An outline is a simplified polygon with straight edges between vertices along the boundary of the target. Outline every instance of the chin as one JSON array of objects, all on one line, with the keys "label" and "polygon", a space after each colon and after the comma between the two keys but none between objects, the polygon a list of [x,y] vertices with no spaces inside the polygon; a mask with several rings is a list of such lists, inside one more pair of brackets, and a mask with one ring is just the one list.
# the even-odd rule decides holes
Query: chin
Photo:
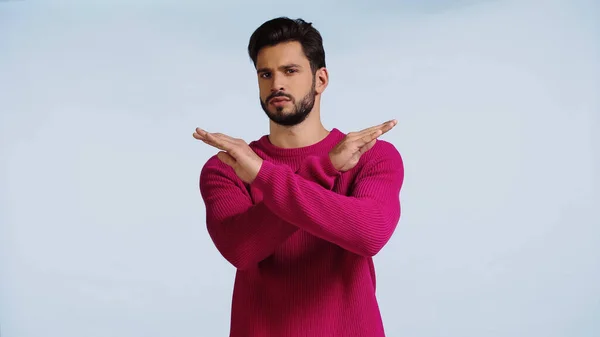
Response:
[{"label": "chin", "polygon": [[288,108],[282,107],[284,108],[273,108],[271,112],[274,114],[282,115],[286,115],[291,113],[290,109]]}]

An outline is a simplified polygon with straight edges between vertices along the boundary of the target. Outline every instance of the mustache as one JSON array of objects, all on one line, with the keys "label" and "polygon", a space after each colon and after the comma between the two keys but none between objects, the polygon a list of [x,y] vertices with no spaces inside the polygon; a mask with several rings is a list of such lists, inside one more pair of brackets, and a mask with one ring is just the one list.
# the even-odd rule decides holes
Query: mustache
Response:
[{"label": "mustache", "polygon": [[268,102],[273,99],[279,97],[283,97],[288,98],[288,99],[293,101],[293,97],[290,95],[280,91],[278,92],[276,92],[270,95],[266,98],[266,102]]}]

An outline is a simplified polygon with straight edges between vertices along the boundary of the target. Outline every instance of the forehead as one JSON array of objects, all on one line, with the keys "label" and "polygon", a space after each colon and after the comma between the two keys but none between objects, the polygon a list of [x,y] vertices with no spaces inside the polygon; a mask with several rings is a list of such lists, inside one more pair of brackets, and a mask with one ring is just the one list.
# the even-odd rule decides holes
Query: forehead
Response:
[{"label": "forehead", "polygon": [[278,44],[274,46],[268,46],[261,49],[257,56],[257,68],[271,68],[286,64],[298,64],[304,66],[309,65],[309,62],[303,51],[300,43],[296,41],[291,41]]}]

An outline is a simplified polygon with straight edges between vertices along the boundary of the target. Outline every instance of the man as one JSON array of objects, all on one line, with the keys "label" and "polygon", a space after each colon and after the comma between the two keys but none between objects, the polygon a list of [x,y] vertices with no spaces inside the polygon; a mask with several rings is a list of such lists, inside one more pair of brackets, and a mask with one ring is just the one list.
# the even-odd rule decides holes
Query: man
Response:
[{"label": "man", "polygon": [[346,135],[337,129],[327,130],[320,121],[320,97],[329,83],[321,35],[311,24],[299,19],[278,18],[265,22],[250,37],[248,52],[257,70],[261,106],[270,120],[270,133],[249,144],[230,136],[197,128],[194,137],[220,150],[217,155],[208,160],[200,174],[200,189],[206,208],[206,219],[208,231],[217,249],[237,269],[232,303],[230,337],[294,337],[299,336],[322,337],[384,337],[384,330],[375,293],[375,274],[372,257],[388,242],[399,220],[400,214],[399,195],[404,176],[403,161],[393,144],[377,139],[396,125],[396,120]]}]

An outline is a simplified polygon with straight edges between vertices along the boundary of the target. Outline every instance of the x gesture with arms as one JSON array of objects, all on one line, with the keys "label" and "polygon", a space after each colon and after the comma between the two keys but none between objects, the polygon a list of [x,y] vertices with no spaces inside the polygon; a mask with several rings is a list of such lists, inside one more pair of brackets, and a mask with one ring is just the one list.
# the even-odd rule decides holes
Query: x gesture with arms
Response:
[{"label": "x gesture with arms", "polygon": [[[252,183],[260,171],[263,161],[248,145],[243,139],[235,138],[222,133],[211,133],[200,128],[196,128],[193,137],[221,151],[217,155],[222,162],[233,168],[237,176],[246,183]],[[384,123],[364,129],[360,131],[348,133],[344,139],[333,148],[329,153],[329,157],[335,169],[344,172],[349,170],[356,166],[361,156],[373,147],[379,137],[389,131],[397,125],[397,120],[391,120]]]}]

